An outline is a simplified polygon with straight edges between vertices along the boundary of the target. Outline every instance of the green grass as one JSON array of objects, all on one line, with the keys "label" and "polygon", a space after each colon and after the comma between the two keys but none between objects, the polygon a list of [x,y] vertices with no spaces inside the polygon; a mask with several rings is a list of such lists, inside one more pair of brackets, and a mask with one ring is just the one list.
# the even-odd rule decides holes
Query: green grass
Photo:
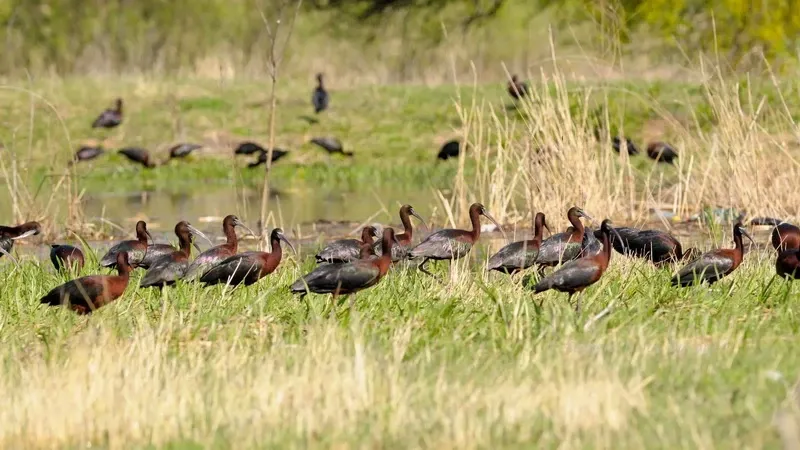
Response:
[{"label": "green grass", "polygon": [[[534,445],[538,448],[692,448],[703,447],[778,448],[779,440],[770,420],[784,403],[800,369],[796,312],[797,286],[772,278],[771,254],[750,252],[735,274],[712,287],[670,288],[670,272],[614,254],[608,274],[583,294],[584,311],[576,316],[563,294],[551,292],[536,296],[502,275],[480,275],[480,266],[460,264],[450,282],[441,285],[416,271],[394,268],[378,286],[358,294],[352,311],[343,303],[333,319],[327,315],[328,297],[311,295],[306,302],[290,295],[286,286],[314,265],[309,257],[285,259],[278,271],[252,287],[233,290],[182,283],[162,292],[137,288],[138,271],[122,299],[87,318],[63,310],[40,306],[37,299],[64,279],[52,273],[47,263],[25,262],[20,269],[6,264],[0,274],[0,329],[1,393],[6,400],[0,434],[4,447],[29,448],[87,446],[110,448],[251,448],[275,445],[286,447],[513,447]],[[585,329],[587,322],[613,301],[612,314]],[[435,268],[447,278],[446,263]]]}]

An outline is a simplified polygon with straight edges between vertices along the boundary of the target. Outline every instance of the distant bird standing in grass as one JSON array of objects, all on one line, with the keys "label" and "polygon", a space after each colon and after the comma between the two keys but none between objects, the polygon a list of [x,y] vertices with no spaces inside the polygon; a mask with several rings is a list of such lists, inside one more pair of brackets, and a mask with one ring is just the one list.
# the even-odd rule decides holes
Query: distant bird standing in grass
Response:
[{"label": "distant bird standing in grass", "polygon": [[78,314],[89,314],[119,298],[124,292],[127,287],[132,268],[129,263],[127,253],[122,252],[117,254],[115,263],[119,275],[96,275],[83,277],[63,284],[53,289],[40,299],[40,303],[52,306],[65,305]]},{"label": "distant bird standing in grass", "polygon": [[360,259],[362,254],[362,248],[364,245],[373,246],[373,237],[378,237],[378,230],[373,226],[366,226],[362,229],[361,236],[361,240],[353,239],[340,239],[329,243],[315,255],[316,263],[342,263],[354,261]]},{"label": "distant bird standing in grass", "polygon": [[179,250],[164,256],[155,261],[142,278],[140,282],[140,287],[156,287],[160,288],[166,286],[174,285],[176,281],[184,277],[189,266],[189,260],[192,244],[199,250],[199,248],[194,241],[194,235],[202,237],[209,242],[212,242],[204,234],[185,221],[182,221],[175,225],[175,233],[179,241]]},{"label": "distant bird standing in grass", "polygon": [[404,229],[404,232],[395,236],[397,244],[392,247],[392,261],[396,262],[406,258],[408,255],[408,249],[412,243],[414,230],[410,219],[412,216],[416,218],[427,228],[425,221],[414,209],[411,205],[406,204],[401,207],[399,213],[400,219]]},{"label": "distant bird standing in grass", "polygon": [[[690,260],[700,255],[696,248],[691,248],[684,251],[681,243],[671,234],[658,230],[643,230],[627,227],[615,228],[616,236],[612,236],[612,244],[615,250],[620,254],[633,256],[649,260],[657,266],[672,262],[677,262],[683,260]],[[595,238],[600,238],[600,230],[595,232]]]},{"label": "distant bird standing in grass", "polygon": [[449,158],[456,158],[459,156],[461,144],[458,140],[451,140],[444,144],[438,152],[437,157],[440,160],[446,160]]},{"label": "distant bird standing in grass", "polygon": [[117,254],[123,252],[128,254],[128,259],[129,263],[135,266],[139,264],[143,259],[148,246],[148,239],[153,240],[144,221],[138,221],[135,226],[136,240],[128,240],[122,241],[111,247],[101,259],[100,264],[101,267],[112,267],[116,264],[117,258]]},{"label": "distant bird standing in grass", "polygon": [[511,97],[515,100],[519,100],[527,96],[529,92],[529,87],[528,82],[520,81],[517,75],[512,75],[511,79],[507,86],[507,91]]},{"label": "distant bird standing in grass", "polygon": [[615,152],[619,153],[624,147],[629,155],[636,155],[639,153],[639,149],[632,140],[626,137],[622,138],[618,136],[614,136],[612,139],[612,147]]},{"label": "distant bird standing in grass", "polygon": [[324,87],[323,80],[323,73],[317,73],[316,78],[318,83],[312,94],[312,102],[316,115],[323,111],[327,109],[329,105],[329,95]]},{"label": "distant bird standing in grass", "polygon": [[583,251],[584,237],[586,230],[580,219],[582,217],[593,220],[590,216],[577,206],[573,206],[567,212],[567,217],[571,225],[571,230],[553,235],[542,242],[539,248],[536,264],[542,266],[554,266],[564,262],[578,258]]},{"label": "distant bird standing in grass", "polygon": [[733,228],[733,240],[735,245],[734,249],[718,249],[703,254],[679,270],[672,278],[672,285],[683,287],[690,286],[698,282],[712,284],[731,273],[739,266],[742,261],[744,253],[743,236],[754,242],[741,223],[737,222]]},{"label": "distant bird standing in grass", "polygon": [[469,215],[473,230],[453,229],[444,229],[431,234],[408,252],[411,259],[422,258],[422,262],[418,265],[418,269],[427,275],[435,276],[424,268],[429,260],[457,260],[467,255],[475,243],[479,240],[481,232],[480,216],[484,216],[500,230],[500,225],[491,217],[482,204],[476,202],[470,206]]},{"label": "distant bird standing in grass", "polygon": [[252,155],[258,153],[263,153],[267,151],[260,145],[256,143],[250,141],[246,141],[239,144],[234,150],[234,155]]},{"label": "distant bird standing in grass", "polygon": [[91,160],[96,158],[105,153],[105,151],[102,147],[96,146],[81,146],[75,154],[72,161],[71,160],[70,165],[78,162]]},{"label": "distant bird standing in grass", "polygon": [[340,140],[336,138],[332,137],[315,137],[317,138],[312,138],[310,142],[324,149],[330,154],[341,154],[348,157],[352,157],[355,153],[344,151],[343,146]]},{"label": "distant bird standing in grass", "polygon": [[[612,250],[612,246],[610,242],[611,236],[614,231],[610,221],[607,219],[602,222],[600,230],[601,234],[602,251],[594,255],[582,257],[566,263],[560,268],[537,283],[534,288],[535,293],[540,293],[552,289],[569,294],[569,298],[595,283],[599,280],[606,270],[609,264]],[[579,314],[581,306],[579,297],[575,309]]]},{"label": "distant bird standing in grass", "polygon": [[141,165],[147,168],[152,168],[157,167],[155,163],[151,158],[150,153],[146,149],[134,147],[119,149],[118,152],[124,156],[131,161]]},{"label": "distant bird standing in grass", "polygon": [[38,222],[32,221],[15,226],[0,226],[0,257],[10,253],[16,240],[21,240],[33,235],[38,235],[41,231],[41,226]]},{"label": "distant bird standing in grass", "polygon": [[544,228],[549,229],[546,222],[544,213],[539,212],[535,214],[533,225],[534,234],[533,239],[514,242],[502,248],[490,258],[487,266],[487,270],[494,270],[508,274],[512,274],[518,272],[535,264],[539,253],[539,249],[542,242]]},{"label": "distant bird standing in grass", "polygon": [[250,229],[235,215],[228,215],[223,220],[222,226],[223,232],[226,238],[226,243],[212,247],[199,254],[189,266],[186,272],[185,279],[197,279],[213,266],[238,252],[238,239],[235,228],[239,226],[247,231],[255,237],[255,233]]},{"label": "distant bird standing in grass", "polygon": [[270,234],[271,252],[245,252],[231,256],[208,270],[199,280],[207,285],[213,285],[223,283],[228,283],[232,285],[244,284],[246,286],[252,285],[262,278],[274,272],[280,264],[282,257],[281,241],[285,242],[295,254],[297,252],[291,243],[284,235],[280,228],[274,228]]},{"label": "distant bird standing in grass", "polygon": [[57,272],[58,271],[67,270],[67,271],[72,270],[76,273],[80,272],[84,265],[84,256],[81,250],[71,245],[59,244],[51,244],[50,259]]},{"label": "distant bird standing in grass", "polygon": [[190,155],[194,151],[202,148],[202,145],[189,143],[180,143],[170,148],[169,153],[170,159],[177,159],[184,158]]},{"label": "distant bird standing in grass", "polygon": [[123,117],[123,102],[121,98],[117,98],[115,102],[115,108],[111,109],[107,109],[100,114],[94,121],[92,124],[92,128],[104,128],[108,129],[116,127],[121,124]]},{"label": "distant bird standing in grass", "polygon": [[[248,164],[247,168],[254,168],[266,163],[268,158],[268,154],[267,150],[263,150],[265,151],[260,152],[258,157],[255,161]],[[271,161],[273,164],[288,154],[289,152],[283,149],[275,148],[272,152],[272,156]]]},{"label": "distant bird standing in grass", "polygon": [[678,154],[674,148],[668,144],[663,142],[654,142],[647,145],[646,152],[648,157],[656,161],[674,165],[674,160],[678,159]]}]

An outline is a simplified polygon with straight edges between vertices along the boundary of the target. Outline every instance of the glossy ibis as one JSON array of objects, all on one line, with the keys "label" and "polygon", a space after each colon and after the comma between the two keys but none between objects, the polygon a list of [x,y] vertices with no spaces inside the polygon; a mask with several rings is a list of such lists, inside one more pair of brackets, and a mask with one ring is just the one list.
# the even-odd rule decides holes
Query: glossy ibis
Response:
[{"label": "glossy ibis", "polygon": [[196,150],[200,149],[204,146],[198,144],[188,143],[182,143],[175,145],[169,149],[169,155],[171,159],[177,159],[186,157]]},{"label": "glossy ibis", "polygon": [[75,154],[70,164],[78,162],[91,160],[96,158],[105,153],[105,151],[102,147],[98,146],[81,146]]},{"label": "glossy ibis", "polygon": [[225,283],[233,285],[243,284],[247,286],[252,285],[262,278],[272,273],[280,264],[282,257],[281,241],[285,242],[296,254],[294,247],[284,235],[280,228],[274,228],[270,234],[271,253],[253,251],[240,253],[227,258],[204,273],[199,280],[207,285]]},{"label": "glossy ibis", "polygon": [[234,152],[235,155],[252,155],[258,153],[263,153],[267,151],[260,145],[256,143],[249,141],[240,143],[235,149]]},{"label": "glossy ibis", "polygon": [[50,259],[56,271],[71,270],[75,273],[80,272],[84,265],[84,256],[81,250],[71,245],[60,244],[51,244]]},{"label": "glossy ibis", "polygon": [[458,140],[452,140],[447,142],[442,146],[437,155],[437,158],[441,160],[446,160],[449,158],[456,158],[459,156],[461,144]]},{"label": "glossy ibis", "polygon": [[53,289],[40,299],[40,303],[55,306],[65,305],[78,314],[88,314],[112,302],[121,296],[127,287],[132,268],[129,263],[127,253],[122,252],[117,254],[115,264],[119,275],[98,275],[88,276],[72,280]]},{"label": "glossy ibis", "polygon": [[[268,157],[268,153],[265,149],[264,151],[260,152],[258,157],[255,161],[248,164],[248,168],[254,168],[266,163]],[[271,161],[273,164],[288,154],[289,152],[282,149],[277,148],[273,149]]]},{"label": "glossy ibis", "polygon": [[344,151],[343,146],[340,140],[334,137],[315,137],[317,138],[312,138],[310,142],[324,149],[330,154],[341,154],[348,157],[352,157],[355,153]]},{"label": "glossy ibis", "polygon": [[556,234],[543,241],[540,246],[536,264],[542,266],[554,266],[566,261],[573,260],[581,255],[584,245],[585,228],[580,219],[582,217],[593,220],[590,216],[577,206],[572,206],[567,213],[567,217],[572,227],[571,231]]},{"label": "glossy ibis", "polygon": [[771,241],[773,248],[779,251],[790,249],[800,249],[800,228],[792,224],[785,222],[781,222],[776,225],[771,234]]},{"label": "glossy ibis", "polygon": [[656,161],[674,165],[674,160],[678,158],[678,154],[674,148],[668,144],[663,142],[654,142],[647,145],[646,152],[649,157]]},{"label": "glossy ibis", "polygon": [[[691,248],[684,251],[681,243],[671,234],[658,230],[643,230],[626,227],[615,227],[618,236],[612,236],[612,244],[615,250],[621,254],[646,259],[657,265],[691,259],[699,255],[697,249]],[[594,235],[599,239],[599,230]]]},{"label": "glossy ibis", "polygon": [[128,159],[133,162],[140,164],[147,168],[152,168],[157,166],[152,160],[148,151],[142,148],[131,147],[129,148],[125,148],[118,150],[118,153],[122,154]]},{"label": "glossy ibis", "polygon": [[787,249],[779,252],[776,262],[776,272],[778,276],[788,279],[796,279],[800,278],[800,249]]},{"label": "glossy ibis", "polygon": [[410,219],[412,216],[420,220],[423,225],[425,224],[425,220],[417,213],[411,205],[406,204],[401,207],[399,213],[400,219],[404,229],[404,232],[396,235],[396,241],[398,245],[392,246],[392,260],[395,262],[406,258],[408,254],[408,249],[413,240],[413,227]]},{"label": "glossy ibis", "polygon": [[112,267],[116,264],[117,258],[117,254],[122,252],[127,253],[129,262],[134,266],[139,265],[145,256],[146,249],[148,248],[148,238],[152,241],[152,237],[149,232],[144,221],[138,221],[135,226],[136,236],[136,240],[126,240],[118,243],[109,249],[105,255],[101,259],[99,264],[103,267]]},{"label": "glossy ibis", "polygon": [[312,102],[316,115],[323,111],[327,109],[329,104],[329,93],[325,90],[323,82],[323,74],[319,72],[316,77],[318,83],[316,87],[313,92],[312,98]]},{"label": "glossy ibis", "polygon": [[362,246],[366,244],[371,246],[373,242],[373,237],[378,237],[378,232],[376,228],[372,226],[366,226],[362,229],[361,236],[361,240],[353,239],[342,239],[331,242],[315,255],[316,263],[340,263],[349,262],[360,259]]},{"label": "glossy ibis", "polygon": [[472,230],[452,229],[444,229],[431,234],[420,243],[409,251],[411,259],[424,258],[418,266],[419,270],[428,275],[434,276],[425,269],[425,264],[431,260],[457,260],[468,254],[472,247],[478,240],[481,234],[480,219],[481,214],[496,225],[499,230],[501,226],[488,214],[484,206],[478,202],[470,205],[469,214]]},{"label": "glossy ibis", "polygon": [[540,212],[535,214],[533,224],[534,234],[533,239],[514,242],[503,247],[489,259],[487,270],[494,270],[510,274],[515,273],[531,266],[535,263],[539,253],[539,249],[542,242],[544,228],[550,229],[546,223],[544,213]]},{"label": "glossy ibis", "polygon": [[672,285],[684,287],[692,285],[698,282],[705,282],[712,284],[731,273],[739,266],[743,259],[744,249],[742,236],[746,236],[752,243],[753,240],[743,227],[740,221],[733,226],[733,239],[735,246],[733,249],[719,249],[704,253],[696,259],[692,261],[678,271],[672,278]]},{"label": "glossy ibis", "polygon": [[523,98],[527,96],[529,91],[529,87],[528,82],[520,81],[517,75],[512,75],[511,79],[507,85],[507,92],[514,100],[518,100]]},{"label": "glossy ibis", "polygon": [[629,155],[638,155],[639,151],[638,147],[634,144],[632,140],[626,137],[625,138],[624,144],[619,136],[614,136],[612,140],[612,147],[618,154],[624,146]]},{"label": "glossy ibis", "polygon": [[189,259],[192,244],[199,249],[194,241],[194,235],[202,237],[210,242],[210,240],[201,232],[184,220],[175,225],[175,233],[179,241],[179,249],[154,261],[152,265],[145,273],[140,282],[140,287],[162,287],[172,285],[179,279],[183,278],[189,266]]},{"label": "glossy ibis", "polygon": [[41,231],[41,226],[38,222],[33,221],[14,226],[0,226],[0,258],[5,254],[10,254],[14,244],[14,241],[23,239],[33,235],[38,235]]},{"label": "glossy ibis", "polygon": [[238,225],[255,237],[255,233],[250,229],[235,215],[228,215],[223,219],[222,228],[227,241],[223,244],[214,246],[199,254],[189,266],[186,272],[185,279],[193,279],[199,277],[206,272],[209,268],[234,255],[238,252],[238,240],[235,229]]},{"label": "glossy ibis", "polygon": [[105,110],[96,118],[92,124],[92,128],[106,128],[108,129],[113,128],[121,124],[123,116],[123,102],[121,98],[117,98],[115,102],[115,108]]},{"label": "glossy ibis", "polygon": [[[600,230],[601,234],[602,251],[592,256],[585,256],[566,263],[561,267],[537,283],[534,288],[535,294],[552,289],[568,293],[570,298],[576,293],[597,282],[606,270],[610,261],[612,249],[610,238],[614,230],[609,220],[607,219],[602,222]],[[576,303],[576,311],[580,313],[580,298]]]},{"label": "glossy ibis", "polygon": [[391,264],[392,245],[396,243],[394,229],[386,228],[383,232],[381,244],[382,248],[382,256],[358,260],[346,263],[322,265],[316,267],[313,271],[294,282],[290,287],[291,292],[303,296],[308,293],[341,295],[348,295],[373,286],[379,282],[387,272]]}]

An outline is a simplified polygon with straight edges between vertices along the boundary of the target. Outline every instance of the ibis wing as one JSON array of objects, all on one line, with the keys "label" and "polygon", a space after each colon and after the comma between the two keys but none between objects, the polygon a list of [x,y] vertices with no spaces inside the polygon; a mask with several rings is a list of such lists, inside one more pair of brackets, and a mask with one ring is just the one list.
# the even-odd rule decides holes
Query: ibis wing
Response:
[{"label": "ibis wing", "polygon": [[710,252],[702,255],[682,268],[672,279],[673,285],[677,285],[686,286],[692,284],[696,279],[700,281],[704,280],[713,283],[724,276],[733,269],[733,261],[727,257],[714,252]]},{"label": "ibis wing", "polygon": [[239,284],[250,278],[255,277],[261,272],[262,266],[262,259],[253,257],[257,252],[244,252],[227,258],[218,264],[210,268],[200,277],[200,281],[209,284],[227,283],[229,279],[232,284]]},{"label": "ibis wing", "polygon": [[143,287],[158,285],[166,283],[173,283],[184,276],[188,267],[188,261],[176,261],[171,255],[165,255],[155,261],[142,278],[139,285]]},{"label": "ibis wing", "polygon": [[371,264],[362,264],[358,261],[354,263],[334,264],[319,267],[293,284],[291,288],[293,292],[305,292],[308,285],[308,291],[321,294],[337,292],[347,293],[374,285],[379,279],[379,270]]},{"label": "ibis wing", "polygon": [[186,274],[186,279],[194,279],[204,274],[208,270],[217,264],[227,260],[225,259],[233,256],[226,246],[220,245],[211,248],[199,254],[188,267]]},{"label": "ibis wing", "polygon": [[555,289],[561,291],[571,291],[591,285],[601,277],[600,268],[589,259],[581,259],[568,262],[562,266],[562,267],[540,281],[536,288],[537,293],[549,289]]},{"label": "ibis wing", "polygon": [[354,239],[340,239],[342,240],[333,241],[321,250],[316,256],[317,261],[332,262],[349,262],[359,259],[361,241]]},{"label": "ibis wing", "polygon": [[535,263],[539,252],[539,249],[532,245],[530,241],[518,241],[507,245],[502,248],[494,255],[490,259],[488,265],[488,269],[521,269],[529,267]]},{"label": "ibis wing", "polygon": [[558,233],[543,241],[540,247],[536,262],[542,264],[554,265],[562,261],[568,261],[576,258],[580,253],[581,247],[581,243],[573,242],[574,243],[567,242],[571,233]]},{"label": "ibis wing", "polygon": [[41,299],[41,303],[54,306],[59,305],[68,300],[74,302],[85,303],[98,297],[103,293],[103,281],[102,276],[89,276],[67,282],[53,289]]},{"label": "ibis wing", "polygon": [[411,249],[409,253],[412,258],[417,258],[422,257],[434,259],[445,259],[458,258],[462,257],[468,253],[472,247],[472,243],[465,240],[465,236],[469,233],[464,230],[445,229],[437,232],[430,235],[418,245]]}]

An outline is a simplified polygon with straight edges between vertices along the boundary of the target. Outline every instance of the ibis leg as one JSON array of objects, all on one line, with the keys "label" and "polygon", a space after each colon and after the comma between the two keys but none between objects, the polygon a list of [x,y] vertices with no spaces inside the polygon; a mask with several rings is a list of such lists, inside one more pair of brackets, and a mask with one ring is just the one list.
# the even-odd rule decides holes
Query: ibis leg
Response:
[{"label": "ibis leg", "polygon": [[424,258],[422,262],[418,265],[418,269],[424,273],[434,278],[436,278],[437,277],[427,270],[426,270],[425,266],[429,260],[428,258]]}]

